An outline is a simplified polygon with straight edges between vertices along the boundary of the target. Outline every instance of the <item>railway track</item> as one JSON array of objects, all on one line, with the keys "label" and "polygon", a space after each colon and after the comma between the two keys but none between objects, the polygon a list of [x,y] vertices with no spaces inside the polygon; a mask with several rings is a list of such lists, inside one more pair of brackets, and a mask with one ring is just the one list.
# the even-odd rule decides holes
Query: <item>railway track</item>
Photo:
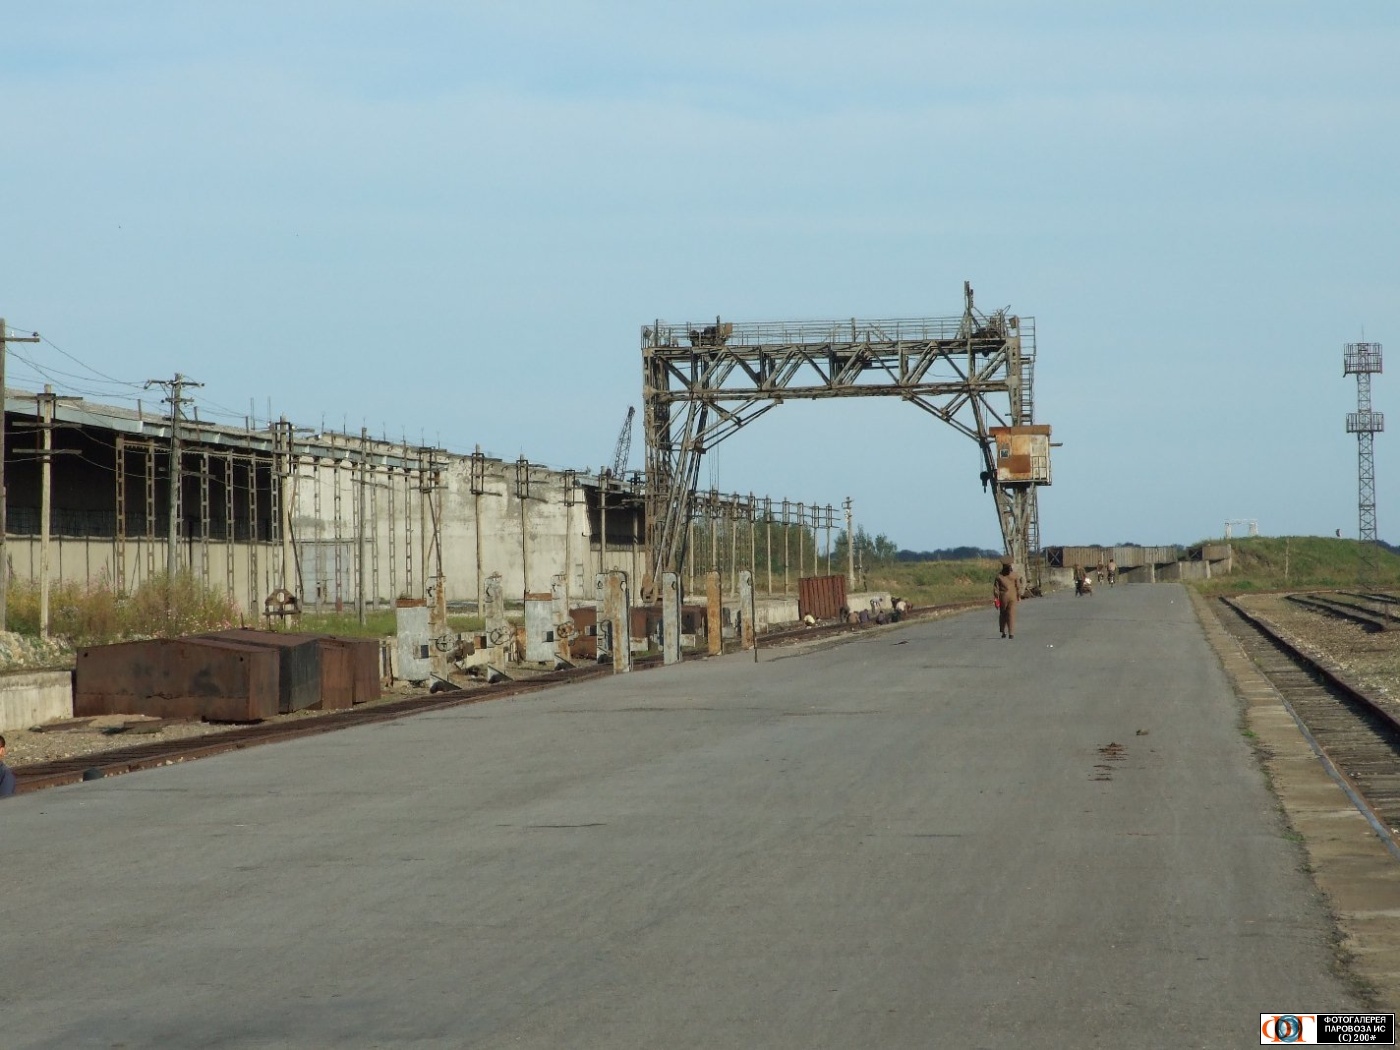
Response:
[{"label": "railway track", "polygon": [[1347,592],[1288,593],[1288,600],[1312,610],[1360,624],[1369,630],[1391,630],[1400,625],[1400,606],[1387,596],[1367,595]]},{"label": "railway track", "polygon": [[1276,689],[1316,753],[1372,825],[1394,856],[1400,857],[1400,720],[1381,704],[1296,647],[1268,621],[1253,614],[1231,599],[1221,599],[1216,611],[1219,621]]},{"label": "railway track", "polygon": [[[591,664],[543,674],[525,681],[509,681],[462,690],[448,690],[285,722],[270,722],[231,729],[200,737],[154,742],[48,762],[15,767],[18,793],[22,794],[62,785],[172,765],[255,746],[305,737],[459,706],[526,695],[564,683],[584,681],[612,674],[611,665]],[[759,636],[760,650],[866,631],[879,625],[873,624],[826,624],[765,633]],[[910,615],[910,619],[924,619],[986,606],[984,602],[917,608]],[[640,671],[663,665],[659,655],[634,658],[634,668]],[[688,659],[704,656],[699,650],[688,653]]]}]

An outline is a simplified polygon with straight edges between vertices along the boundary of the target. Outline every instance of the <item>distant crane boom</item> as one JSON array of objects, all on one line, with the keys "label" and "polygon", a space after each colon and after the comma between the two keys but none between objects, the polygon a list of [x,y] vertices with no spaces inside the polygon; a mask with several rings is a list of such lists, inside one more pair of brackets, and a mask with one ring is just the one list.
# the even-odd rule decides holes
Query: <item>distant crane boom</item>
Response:
[{"label": "distant crane boom", "polygon": [[614,477],[621,477],[625,470],[629,459],[635,410],[635,406],[629,406],[624,423],[618,436],[615,448],[612,473]]}]

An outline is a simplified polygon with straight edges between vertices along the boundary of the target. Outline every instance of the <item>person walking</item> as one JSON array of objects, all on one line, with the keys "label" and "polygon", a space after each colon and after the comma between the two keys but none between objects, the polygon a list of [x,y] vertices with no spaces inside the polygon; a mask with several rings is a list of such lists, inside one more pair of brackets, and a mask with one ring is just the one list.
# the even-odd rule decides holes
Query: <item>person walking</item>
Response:
[{"label": "person walking", "polygon": [[4,762],[6,751],[6,742],[4,736],[0,734],[0,798],[6,798],[14,795],[16,788],[16,780],[15,775]]},{"label": "person walking", "polygon": [[999,626],[1002,638],[1014,638],[1015,618],[1016,607],[1020,598],[1021,582],[1010,560],[1004,560],[999,574],[994,578],[993,591],[994,600],[999,613]]}]

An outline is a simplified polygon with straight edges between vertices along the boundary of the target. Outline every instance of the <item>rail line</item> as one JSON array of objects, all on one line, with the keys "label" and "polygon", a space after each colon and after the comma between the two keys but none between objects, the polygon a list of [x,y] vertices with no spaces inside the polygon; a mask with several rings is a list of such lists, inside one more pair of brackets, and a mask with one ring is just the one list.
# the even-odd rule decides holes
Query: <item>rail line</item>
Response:
[{"label": "rail line", "polygon": [[1332,776],[1340,783],[1398,860],[1400,851],[1400,720],[1385,706],[1292,644],[1270,621],[1249,612],[1233,599],[1222,598],[1215,612],[1223,627],[1238,641],[1245,653],[1276,688],[1290,713]]},{"label": "rail line", "polygon": [[[14,767],[19,795],[57,786],[172,765],[259,745],[301,738],[471,704],[526,695],[568,682],[580,682],[612,674],[610,664],[591,664],[541,674],[526,680],[507,681],[465,689],[443,691],[282,722],[270,722],[229,729],[201,737],[153,742],[47,762]],[[864,624],[825,624],[764,633],[759,636],[759,649],[862,632],[880,626],[872,622]],[[909,620],[926,619],[986,606],[984,601],[912,609]],[[660,656],[650,655],[634,658],[634,668],[642,671],[663,665]],[[702,651],[688,653],[691,658],[702,657]]]},{"label": "rail line", "polygon": [[1311,593],[1292,593],[1285,595],[1289,601],[1326,614],[1360,624],[1369,630],[1380,631],[1393,629],[1400,624],[1400,608],[1395,605],[1393,599],[1347,592]]}]

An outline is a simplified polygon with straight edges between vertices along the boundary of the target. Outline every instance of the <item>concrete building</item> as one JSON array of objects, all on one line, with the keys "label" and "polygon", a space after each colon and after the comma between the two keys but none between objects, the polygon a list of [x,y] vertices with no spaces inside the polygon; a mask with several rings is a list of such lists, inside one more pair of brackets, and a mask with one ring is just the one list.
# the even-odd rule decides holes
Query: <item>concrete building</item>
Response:
[{"label": "concrete building", "polygon": [[[176,434],[168,414],[60,399],[44,412],[40,396],[8,390],[6,398],[6,557],[12,579],[37,579],[41,572],[42,434],[51,438],[50,581],[107,582],[124,593],[167,568],[173,515],[177,567],[226,592],[251,619],[261,613],[266,597],[282,588],[300,597],[304,608],[355,608],[361,596],[369,606],[390,606],[397,597],[426,598],[441,574],[450,605],[476,607],[487,577],[499,573],[508,602],[519,603],[527,593],[547,593],[558,576],[573,599],[591,600],[595,572],[619,568],[639,582],[646,571],[644,496],[638,475],[617,479],[594,473],[389,442],[364,436],[300,430],[286,420],[238,427],[181,417]],[[775,577],[783,586],[819,565],[817,519],[754,520],[778,501],[714,495],[697,501],[698,569],[715,566],[734,578],[736,568],[753,568],[757,580],[773,579],[772,534],[784,529],[788,563]]]}]

